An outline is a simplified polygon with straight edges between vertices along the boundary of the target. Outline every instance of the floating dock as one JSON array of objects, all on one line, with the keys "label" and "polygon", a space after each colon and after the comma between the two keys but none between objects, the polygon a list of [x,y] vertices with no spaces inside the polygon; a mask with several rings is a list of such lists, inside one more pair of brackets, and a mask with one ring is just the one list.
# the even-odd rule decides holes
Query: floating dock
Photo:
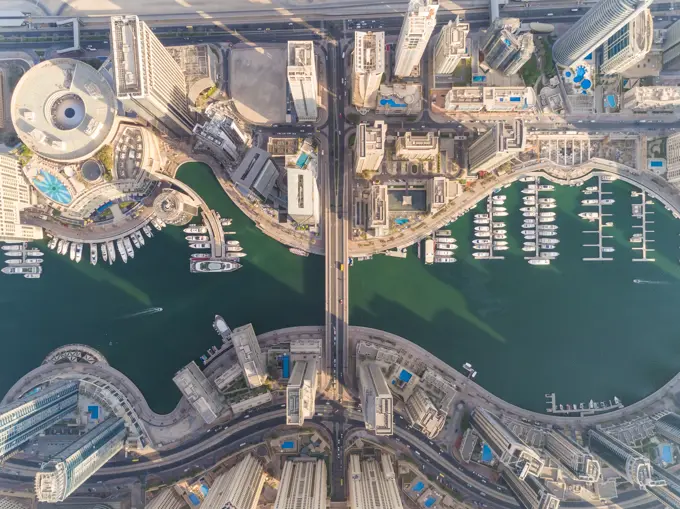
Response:
[{"label": "floating dock", "polygon": [[596,234],[598,238],[597,244],[583,244],[583,247],[596,247],[598,252],[598,257],[584,257],[583,261],[611,261],[614,259],[608,256],[604,256],[605,251],[604,240],[613,238],[613,236],[604,234],[604,228],[613,226],[613,223],[609,221],[605,221],[605,217],[611,217],[613,214],[605,214],[603,211],[603,203],[602,205],[603,196],[613,194],[608,191],[603,191],[602,186],[603,182],[610,182],[612,180],[604,179],[602,175],[598,175],[598,189],[597,193],[598,199],[598,220],[598,229],[596,230],[585,231],[582,233],[591,234]]},{"label": "floating dock", "polygon": [[654,233],[654,231],[648,229],[648,225],[655,223],[647,217],[654,213],[647,211],[647,201],[648,197],[647,192],[643,190],[640,192],[632,194],[633,197],[637,196],[641,196],[641,203],[634,203],[632,206],[632,214],[634,218],[641,219],[641,224],[637,225],[633,225],[633,228],[641,230],[641,236],[642,240],[640,246],[635,246],[631,249],[641,252],[641,257],[632,259],[632,261],[641,262],[654,262],[656,258],[650,258],[647,253],[655,251],[647,245],[654,241],[648,237],[648,233]]},{"label": "floating dock", "polygon": [[546,411],[551,414],[560,415],[572,415],[577,414],[582,417],[611,411],[620,409],[624,407],[620,400],[615,396],[614,401],[610,400],[607,402],[594,402],[592,399],[588,404],[582,403],[577,404],[557,405],[555,392],[545,394],[547,404],[549,405]]}]

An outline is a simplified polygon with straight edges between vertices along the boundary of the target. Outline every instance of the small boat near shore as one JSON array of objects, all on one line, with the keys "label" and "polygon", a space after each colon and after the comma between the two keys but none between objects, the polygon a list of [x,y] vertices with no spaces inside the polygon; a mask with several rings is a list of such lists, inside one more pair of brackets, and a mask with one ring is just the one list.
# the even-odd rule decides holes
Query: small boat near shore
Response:
[{"label": "small boat near shore", "polygon": [[209,236],[205,235],[189,235],[185,236],[185,239],[190,242],[205,242],[209,241]]},{"label": "small boat near shore", "polygon": [[307,257],[309,256],[309,253],[301,249],[297,248],[289,248],[289,251],[293,254],[300,256]]}]

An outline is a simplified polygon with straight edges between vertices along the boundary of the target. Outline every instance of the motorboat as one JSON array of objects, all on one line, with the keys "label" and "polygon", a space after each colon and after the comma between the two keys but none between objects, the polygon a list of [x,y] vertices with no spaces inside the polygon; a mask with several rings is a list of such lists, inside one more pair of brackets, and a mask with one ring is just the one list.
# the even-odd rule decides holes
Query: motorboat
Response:
[{"label": "motorboat", "polygon": [[100,244],[101,255],[103,260],[105,263],[108,262],[108,254],[107,250],[106,243],[101,243],[103,244]]},{"label": "motorboat", "polygon": [[507,234],[507,230],[505,229],[500,228],[492,231],[493,234]]},{"label": "motorboat", "polygon": [[528,224],[535,225],[536,223],[536,219],[528,218],[529,219],[524,219],[523,222],[524,224]]},{"label": "motorboat", "polygon": [[141,247],[141,245],[138,239],[134,233],[134,231],[130,236],[129,238],[134,245],[135,248],[140,249]]},{"label": "motorboat", "polygon": [[247,253],[243,252],[229,252],[225,254],[225,258],[228,259],[238,259],[238,258],[247,256]]},{"label": "motorboat", "polygon": [[534,223],[529,223],[525,222],[522,224],[522,228],[525,229],[532,229],[536,228],[536,224]]},{"label": "motorboat", "polygon": [[552,191],[555,189],[554,185],[545,184],[543,185],[539,185],[538,188],[539,191]]},{"label": "motorboat", "polygon": [[140,230],[138,230],[134,232],[134,234],[139,242],[143,247],[145,244],[145,240]]},{"label": "motorboat", "polygon": [[643,239],[640,235],[639,237],[635,235],[628,240],[632,243],[640,243],[644,240]]},{"label": "motorboat", "polygon": [[435,232],[435,236],[440,237],[450,237],[451,235],[451,231],[446,229],[440,229]]},{"label": "motorboat", "polygon": [[230,241],[226,241],[226,245],[232,246],[236,246],[240,245],[240,242],[236,240],[228,240]]},{"label": "motorboat", "polygon": [[577,215],[582,218],[590,221],[594,221],[598,219],[599,217],[599,213],[597,212],[582,212]]},{"label": "motorboat", "polygon": [[556,212],[540,212],[539,215],[539,217],[554,217],[556,216]]},{"label": "motorboat", "polygon": [[489,245],[491,244],[491,240],[489,239],[474,239],[472,242],[473,244],[478,245]]},{"label": "motorboat", "polygon": [[609,253],[614,252],[615,250],[615,248],[610,246],[606,246],[602,247],[602,252]]},{"label": "motorboat", "polygon": [[553,238],[539,238],[538,240],[539,244],[544,245],[552,245],[556,244],[560,242],[559,239]]},{"label": "motorboat", "polygon": [[523,217],[534,218],[536,217],[536,212],[523,212]]},{"label": "motorboat", "polygon": [[584,206],[594,206],[599,204],[599,200],[595,199],[584,199],[586,200],[582,200],[581,203]]},{"label": "motorboat", "polygon": [[503,217],[508,216],[508,212],[506,211],[502,211],[498,212],[494,212],[494,216],[499,217]]},{"label": "motorboat", "polygon": [[534,189],[523,189],[520,191],[524,194],[535,194],[536,190]]},{"label": "motorboat", "polygon": [[455,263],[456,259],[452,257],[445,257],[435,256],[434,258],[434,262],[437,263]]},{"label": "motorboat", "polygon": [[473,249],[478,250],[488,250],[491,246],[491,244],[487,244],[485,245],[472,245]]},{"label": "motorboat", "polygon": [[438,237],[440,238],[435,238],[435,243],[437,244],[441,244],[454,243],[458,240],[452,237]]},{"label": "motorboat", "polygon": [[434,254],[436,255],[434,256],[452,256],[454,253],[454,251],[450,250],[436,250]]},{"label": "motorboat", "polygon": [[455,250],[458,246],[456,244],[452,243],[439,243],[435,245],[437,249],[451,250]]},{"label": "motorboat", "polygon": [[242,265],[236,262],[216,260],[200,260],[190,262],[190,271],[193,273],[225,272],[232,272],[242,267]]},{"label": "motorboat", "polygon": [[556,204],[539,204],[539,209],[542,210],[546,210],[558,208]]},{"label": "motorboat", "polygon": [[[225,248],[227,252],[235,252],[242,251],[243,248],[240,246],[226,246],[226,248]],[[194,244],[196,245],[200,245],[205,246],[205,244]],[[210,247],[210,244],[207,244],[208,247]]]},{"label": "motorboat", "polygon": [[492,224],[492,228],[496,229],[499,228],[504,228],[506,227],[506,223],[502,222],[493,222]]},{"label": "motorboat", "polygon": [[10,266],[8,267],[3,267],[1,270],[2,273],[9,274],[40,274],[42,271],[42,267],[38,266]]},{"label": "motorboat", "polygon": [[554,217],[543,217],[539,218],[539,220],[540,223],[550,223],[555,221],[557,219]]},{"label": "motorboat", "polygon": [[159,218],[152,218],[150,222],[153,227],[158,231],[160,231],[162,228],[161,224],[158,219]]},{"label": "motorboat", "polygon": [[539,204],[552,204],[556,203],[556,199],[554,198],[539,198]]},{"label": "motorboat", "polygon": [[523,230],[521,231],[522,235],[535,235],[535,230],[531,229],[527,230]]},{"label": "motorboat", "polygon": [[127,264],[128,258],[126,248],[122,239],[117,239],[116,242],[116,246],[123,262]]},{"label": "motorboat", "polygon": [[211,247],[211,244],[206,242],[202,242],[204,243],[193,243],[189,244],[189,247],[193,249],[207,249]]},{"label": "motorboat", "polygon": [[612,181],[616,181],[618,178],[617,176],[613,175],[605,174],[607,175],[603,175],[599,178],[603,181],[612,182]]},{"label": "motorboat", "polygon": [[555,244],[550,244],[546,245],[541,245],[541,249],[552,250],[552,249],[556,249],[557,245]]},{"label": "motorboat", "polygon": [[494,245],[493,248],[494,250],[499,251],[504,251],[509,249],[509,246],[498,246]]},{"label": "motorboat", "polygon": [[76,247],[76,252],[75,259],[76,263],[79,263],[82,259],[83,249],[83,245],[82,243],[78,243]]},{"label": "motorboat", "polygon": [[492,200],[503,201],[505,201],[507,198],[507,196],[505,195],[492,195]]},{"label": "motorboat", "polygon": [[73,261],[75,261],[77,247],[77,243],[73,242],[70,246],[69,254],[69,258]]},{"label": "motorboat", "polygon": [[25,260],[25,263],[29,265],[38,265],[42,263],[44,259],[40,258],[29,258]]},{"label": "motorboat", "polygon": [[113,241],[108,241],[106,244],[107,249],[109,257],[109,263],[112,264],[116,261],[116,250],[114,249],[114,245]]},{"label": "motorboat", "polygon": [[536,243],[534,242],[524,242],[523,247],[527,247],[534,248],[536,247]]},{"label": "motorboat", "polygon": [[490,224],[490,220],[488,219],[474,219],[473,223],[478,224],[486,225]]},{"label": "motorboat", "polygon": [[535,206],[531,206],[533,207],[521,207],[519,210],[523,212],[536,212],[537,210]]},{"label": "motorboat", "polygon": [[98,260],[98,252],[96,244],[89,244],[90,256],[90,262],[92,265],[96,265]]},{"label": "motorboat", "polygon": [[190,242],[205,242],[209,241],[209,236],[205,235],[186,235],[185,239]]},{"label": "motorboat", "polygon": [[522,251],[528,252],[535,251],[536,247],[524,246],[522,248]]},{"label": "motorboat", "polygon": [[187,227],[183,229],[183,232],[189,234],[207,234],[208,230],[209,229],[205,226],[193,224],[192,224]]},{"label": "motorboat", "polygon": [[220,220],[220,224],[223,226],[229,226],[232,224],[233,220],[230,218],[223,218]]},{"label": "motorboat", "polygon": [[537,177],[531,176],[524,176],[526,177],[522,177],[518,180],[521,182],[535,182],[536,178]]},{"label": "motorboat", "polygon": [[491,233],[489,232],[475,232],[475,234],[473,234],[477,237],[490,237]]},{"label": "motorboat", "polygon": [[474,217],[476,219],[489,219],[489,214],[477,213],[479,214],[475,214]]},{"label": "motorboat", "polygon": [[551,251],[549,252],[541,252],[538,257],[553,259],[558,257],[560,253],[559,252]]},{"label": "motorboat", "polygon": [[148,238],[152,238],[153,236],[153,234],[150,226],[147,224],[142,227],[143,232],[145,233]]},{"label": "motorboat", "polygon": [[209,253],[192,253],[191,258],[192,259],[208,259],[212,257],[213,256]]},{"label": "motorboat", "polygon": [[556,225],[544,224],[546,225],[539,225],[538,228],[540,230],[557,230],[559,227]]},{"label": "motorboat", "polygon": [[[600,201],[601,205],[611,205],[615,203],[615,201],[616,200],[607,198],[608,199],[604,199]],[[648,202],[647,204],[649,204]]]},{"label": "motorboat", "polygon": [[44,254],[43,252],[35,248],[32,248],[25,251],[24,254],[29,257],[34,257],[43,256]]},{"label": "motorboat", "polygon": [[21,244],[6,244],[1,247],[2,250],[7,251],[22,251],[23,249],[23,245]]},{"label": "motorboat", "polygon": [[488,252],[473,252],[472,255],[475,258],[488,258],[490,257],[490,253]]},{"label": "motorboat", "polygon": [[503,212],[507,212],[507,208],[502,206],[498,207],[494,206],[493,208],[492,206],[492,211],[495,215],[495,213]]},{"label": "motorboat", "polygon": [[503,240],[507,239],[507,235],[505,234],[493,234],[493,239],[496,240]]},{"label": "motorboat", "polygon": [[544,237],[549,237],[556,236],[557,234],[557,232],[553,230],[549,230],[551,231],[539,231],[538,234],[539,236]]},{"label": "motorboat", "polygon": [[501,246],[509,245],[507,241],[494,241],[493,244],[494,247]]},{"label": "motorboat", "polygon": [[534,265],[550,265],[550,259],[544,258],[534,258],[528,260],[529,264]]},{"label": "motorboat", "polygon": [[528,235],[524,236],[524,239],[528,241],[532,241],[536,239],[536,236],[534,235]]},{"label": "motorboat", "polygon": [[486,232],[490,231],[490,227],[488,226],[475,226],[474,229],[475,231],[482,232]]},{"label": "motorboat", "polygon": [[135,253],[130,240],[127,236],[123,238],[123,243],[126,250],[127,254],[131,259],[134,258]]},{"label": "motorboat", "polygon": [[57,237],[53,237],[49,242],[48,244],[48,248],[52,250],[54,250],[56,247],[59,239]]},{"label": "motorboat", "polygon": [[599,186],[587,186],[583,191],[584,193],[588,192],[590,193],[597,192],[599,188],[597,187]]}]

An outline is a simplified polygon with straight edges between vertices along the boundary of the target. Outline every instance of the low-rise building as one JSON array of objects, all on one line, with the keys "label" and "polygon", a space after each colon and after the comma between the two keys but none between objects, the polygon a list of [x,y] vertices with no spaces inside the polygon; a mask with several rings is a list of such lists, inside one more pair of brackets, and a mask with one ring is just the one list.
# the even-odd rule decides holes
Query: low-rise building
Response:
[{"label": "low-rise building", "polygon": [[406,402],[406,410],[412,424],[423,432],[429,438],[434,438],[440,433],[444,426],[446,419],[446,414],[438,410],[426,392],[421,387],[416,387],[411,395]]},{"label": "low-rise building", "polygon": [[524,124],[522,120],[516,120],[512,123],[508,122],[497,122],[494,126],[471,145],[469,151],[469,167],[471,172],[487,171],[491,171],[523,151],[525,146],[525,135]]},{"label": "low-rise building", "polygon": [[529,87],[454,87],[446,94],[444,106],[446,112],[471,112],[475,111],[500,112],[518,112],[535,110],[537,101],[533,88]]},{"label": "low-rise building", "polygon": [[261,394],[235,402],[231,402],[231,410],[234,414],[238,414],[243,413],[257,407],[269,404],[272,402],[272,397],[270,392],[266,392]]},{"label": "low-rise building", "polygon": [[301,426],[304,424],[305,419],[310,418],[314,415],[315,409],[315,402],[317,387],[317,363],[315,359],[308,361],[296,361],[286,389],[286,424]]},{"label": "low-rise building", "polygon": [[266,380],[267,376],[264,356],[262,355],[258,340],[251,323],[244,326],[236,328],[232,331],[232,343],[245,378],[250,388],[255,388],[263,385]]},{"label": "low-rise building", "polygon": [[422,111],[422,88],[420,84],[408,83],[396,83],[389,85],[381,84],[378,94],[378,102],[376,108],[377,114],[390,115],[416,115]]},{"label": "low-rise building", "polygon": [[374,172],[379,172],[384,157],[387,128],[387,124],[383,121],[376,121],[372,127],[366,123],[361,123],[357,128],[355,151],[356,174],[360,174],[365,171]]},{"label": "low-rise building", "polygon": [[238,378],[242,376],[243,372],[239,364],[233,365],[218,376],[214,381],[215,384],[220,391],[224,391],[235,382]]},{"label": "low-rise building", "polygon": [[195,362],[193,361],[177,372],[173,378],[173,381],[185,397],[207,424],[214,422],[224,409],[220,395]]},{"label": "low-rise building", "polygon": [[680,87],[674,86],[637,86],[623,93],[623,98],[621,106],[622,110],[631,110],[637,112],[645,112],[668,111],[678,107],[680,104]]},{"label": "low-rise building", "polygon": [[306,458],[293,458],[286,461],[284,465],[281,480],[274,505],[274,509],[325,509],[327,505],[327,472],[325,463],[322,459]]},{"label": "low-rise building", "polygon": [[242,150],[247,142],[248,137],[233,119],[225,116],[221,113],[215,112],[210,119],[202,124],[195,124],[193,131],[198,139],[202,141],[207,145],[219,156],[224,155],[231,161],[238,161]]},{"label": "low-rise building", "polygon": [[279,174],[279,170],[269,157],[269,153],[256,147],[251,147],[240,164],[232,174],[232,178],[237,188],[244,196],[265,201],[269,198],[273,191]]},{"label": "low-rise building", "polygon": [[409,131],[403,135],[397,137],[396,144],[396,157],[400,159],[411,160],[432,160],[439,156],[439,137],[433,132],[428,132],[421,134],[415,134]]},{"label": "low-rise building", "polygon": [[388,436],[393,434],[393,398],[381,369],[376,363],[363,363],[358,366],[359,374],[359,381],[360,393],[366,429],[374,431],[376,435]]},{"label": "low-rise building", "polygon": [[292,339],[290,345],[290,350],[291,356],[298,356],[296,355],[304,356],[308,355],[313,356],[320,357],[322,353],[322,340],[319,338],[307,338],[303,339]]},{"label": "low-rise building", "polygon": [[260,495],[262,491],[265,479],[264,469],[258,460],[249,454],[237,464],[226,472],[217,477],[210,488],[207,496],[201,504],[201,509],[256,509]]}]

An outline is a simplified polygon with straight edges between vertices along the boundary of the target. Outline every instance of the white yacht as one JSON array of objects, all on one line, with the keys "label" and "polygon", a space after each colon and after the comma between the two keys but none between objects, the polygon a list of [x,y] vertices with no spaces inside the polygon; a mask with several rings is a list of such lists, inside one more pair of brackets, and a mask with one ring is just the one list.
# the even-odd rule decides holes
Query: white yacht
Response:
[{"label": "white yacht", "polygon": [[494,212],[494,216],[499,217],[503,217],[508,216],[508,212],[506,211],[502,211],[498,212]]},{"label": "white yacht", "polygon": [[536,243],[534,242],[524,242],[523,247],[535,248],[536,247]]},{"label": "white yacht", "polygon": [[640,236],[635,236],[635,235],[628,240],[632,243],[641,243],[643,240],[644,239]]},{"label": "white yacht", "polygon": [[238,258],[247,256],[247,253],[243,252],[227,252],[225,255],[226,259],[236,259]]},{"label": "white yacht", "polygon": [[524,239],[528,241],[532,241],[536,239],[536,235],[526,235],[525,234]]},{"label": "white yacht", "polygon": [[153,218],[150,222],[153,227],[157,230],[159,231],[163,228],[162,227],[160,223],[157,218]]},{"label": "white yacht", "polygon": [[550,217],[554,217],[556,216],[556,212],[540,212],[539,215],[540,218]]},{"label": "white yacht", "polygon": [[535,194],[536,190],[534,189],[523,189],[520,191],[524,194]]},{"label": "white yacht", "polygon": [[597,192],[598,190],[598,186],[588,186],[582,191],[585,193],[590,193]]},{"label": "white yacht", "polygon": [[[243,248],[240,246],[226,246],[226,248],[225,248],[227,252],[237,252],[242,251]],[[210,246],[209,242],[208,244],[192,244],[191,246],[204,246],[210,247]]]},{"label": "white yacht", "polygon": [[453,237],[438,237],[440,238],[435,238],[435,243],[455,243],[457,240]]},{"label": "white yacht", "polygon": [[44,259],[40,258],[30,258],[26,259],[25,262],[23,262],[29,265],[38,265],[42,263]]},{"label": "white yacht", "polygon": [[57,245],[59,239],[57,237],[53,237],[48,244],[48,248],[52,250],[54,250]]},{"label": "white yacht", "polygon": [[546,245],[541,245],[541,249],[551,250],[556,249],[557,245],[555,244],[548,244]]},{"label": "white yacht", "polygon": [[539,220],[540,223],[551,223],[555,221],[557,219],[554,217],[543,217],[539,218]]},{"label": "white yacht", "polygon": [[209,236],[205,235],[189,235],[185,236],[185,239],[190,242],[205,242],[209,241]]},{"label": "white yacht", "polygon": [[134,233],[134,231],[130,236],[129,238],[131,241],[135,248],[140,249],[141,247],[141,245],[138,239]]},{"label": "white yacht", "polygon": [[534,206],[530,207],[522,207],[521,206],[520,211],[525,212],[533,212],[535,213],[537,209],[535,208],[537,207]]},{"label": "white yacht", "polygon": [[106,243],[101,243],[103,244],[100,244],[101,255],[104,262],[105,263],[109,262],[108,261],[108,254],[106,246]]},{"label": "white yacht", "polygon": [[530,218],[535,218],[536,216],[536,212],[523,212],[523,217]]},{"label": "white yacht", "polygon": [[2,273],[9,274],[24,274],[22,275],[31,274],[40,274],[42,271],[42,267],[36,265],[32,266],[17,266],[3,267],[1,270]]},{"label": "white yacht", "polygon": [[590,221],[594,221],[598,219],[600,217],[599,216],[598,212],[583,212],[578,214],[580,218],[586,219]]},{"label": "white yacht", "polygon": [[518,180],[521,182],[535,182],[536,178],[533,176],[524,176],[526,177],[522,177]]},{"label": "white yacht", "polygon": [[133,247],[129,238],[128,237],[124,237],[123,239],[123,243],[126,250],[127,254],[131,259],[134,258],[135,253]]},{"label": "white yacht", "polygon": [[608,199],[602,199],[600,203],[602,204],[600,205],[611,205],[615,203],[615,201],[616,200],[607,198]]},{"label": "white yacht", "polygon": [[492,226],[494,229],[500,228],[504,228],[506,227],[506,223],[502,222],[494,222],[493,221]]},{"label": "white yacht", "polygon": [[184,233],[193,234],[207,234],[208,230],[206,226],[199,225],[195,224],[192,224],[187,227],[183,229]]},{"label": "white yacht", "polygon": [[114,248],[114,245],[113,241],[108,241],[106,244],[107,249],[109,257],[109,263],[112,264],[116,261],[116,252]]},{"label": "white yacht", "polygon": [[489,245],[472,245],[473,249],[478,250],[488,250],[491,246],[491,244],[487,244]]},{"label": "white yacht", "polygon": [[152,238],[153,236],[153,234],[151,228],[148,224],[147,224],[142,227],[143,232],[145,233],[148,238]]},{"label": "white yacht", "polygon": [[495,234],[499,234],[503,235],[507,234],[507,230],[505,229],[497,229],[492,232]]},{"label": "white yacht", "polygon": [[497,251],[504,251],[509,249],[509,246],[498,246],[494,245],[493,249]]},{"label": "white yacht", "polygon": [[556,236],[557,234],[557,232],[553,230],[549,230],[545,231],[542,230],[538,232],[538,235],[542,237],[549,237]]},{"label": "white yacht", "polygon": [[70,245],[69,256],[69,258],[73,261],[75,261],[77,244],[75,242]]},{"label": "white yacht", "polygon": [[[210,243],[192,243],[188,245],[190,246],[189,247],[193,249],[207,249],[211,247]],[[232,246],[227,246],[227,250],[231,250]],[[240,246],[238,249],[232,249],[237,251],[241,250]]]},{"label": "white yacht", "polygon": [[522,235],[535,235],[535,230],[531,229],[527,230],[523,230],[521,231]]},{"label": "white yacht", "polygon": [[507,212],[507,208],[502,206],[498,207],[494,206],[493,208],[492,206],[492,211],[495,215],[495,213],[503,212]]},{"label": "white yacht", "polygon": [[495,234],[497,233],[493,234],[493,239],[496,240],[503,240],[507,239],[507,235],[505,234]]},{"label": "white yacht", "polygon": [[489,219],[489,214],[485,214],[479,213],[480,214],[475,214],[474,217],[476,219]]},{"label": "white yacht", "polygon": [[553,191],[554,189],[554,185],[549,185],[543,184],[545,185],[539,185],[538,188],[539,191]]},{"label": "white yacht", "polygon": [[138,240],[142,247],[143,246],[145,245],[145,240],[140,230],[138,230],[134,232],[134,234]]},{"label": "white yacht", "polygon": [[191,255],[191,259],[193,260],[204,259],[208,259],[212,257],[213,256],[209,253],[192,253]]},{"label": "white yacht", "polygon": [[82,243],[78,243],[76,247],[76,252],[75,259],[76,263],[79,263],[82,259],[83,248],[83,244]]},{"label": "white yacht", "polygon": [[602,181],[606,181],[610,182],[615,181],[619,178],[618,177],[614,175],[606,174],[607,175],[603,175],[600,177]]},{"label": "white yacht", "polygon": [[528,252],[535,251],[536,248],[534,247],[526,246],[526,245],[522,247],[522,251]]},{"label": "white yacht", "polygon": [[32,248],[25,251],[24,254],[29,257],[34,256],[43,256],[44,254],[43,252],[37,249],[33,248]]},{"label": "white yacht", "polygon": [[117,239],[116,241],[116,245],[119,253],[123,262],[127,264],[128,258],[126,248],[122,239]]},{"label": "white yacht", "polygon": [[486,225],[490,224],[490,220],[488,219],[474,219],[473,223],[474,222],[476,224]]},{"label": "white yacht", "polygon": [[488,258],[490,257],[490,253],[488,252],[473,252],[472,255],[475,258]]},{"label": "white yacht", "polygon": [[505,201],[507,198],[507,196],[505,195],[492,195],[492,200],[503,201]]},{"label": "white yacht", "polygon": [[458,246],[456,244],[452,243],[439,243],[435,245],[437,249],[451,250],[455,250]]},{"label": "white yacht", "polygon": [[475,232],[475,237],[490,237],[491,235],[491,233],[489,232]]},{"label": "white yacht", "polygon": [[220,219],[221,226],[230,226],[232,223],[232,219],[230,218],[224,218]]},{"label": "white yacht", "polygon": [[491,240],[489,239],[474,239],[472,242],[473,244],[478,245],[489,245],[491,244]]},{"label": "white yacht", "polygon": [[552,204],[556,203],[556,199],[554,198],[539,198],[539,204]]},{"label": "white yacht", "polygon": [[560,242],[559,239],[553,238],[544,238],[542,237],[538,239],[539,244],[544,245],[554,245]]},{"label": "white yacht", "polygon": [[193,273],[225,272],[231,272],[243,267],[239,263],[227,261],[213,260],[190,261],[190,271]]},{"label": "white yacht", "polygon": [[558,257],[560,253],[553,251],[549,251],[551,252],[541,252],[538,257],[553,259]]},{"label": "white yacht", "polygon": [[490,231],[490,227],[488,226],[475,226],[474,229],[475,231],[480,232],[486,232]]},{"label": "white yacht", "polygon": [[226,240],[226,245],[232,246],[236,246],[240,245],[240,242],[236,240],[228,240],[227,242]]},{"label": "white yacht", "polygon": [[436,250],[435,252],[435,256],[452,256],[454,253],[454,251],[450,250]]},{"label": "white yacht", "polygon": [[21,244],[9,244],[5,243],[1,248],[2,250],[7,251],[22,251],[23,249],[23,245]]},{"label": "white yacht", "polygon": [[98,260],[98,252],[96,244],[89,244],[90,256],[90,262],[92,265],[96,265]]},{"label": "white yacht", "polygon": [[434,258],[434,262],[437,263],[455,263],[456,259],[452,257],[443,257],[435,256]]},{"label": "white yacht", "polygon": [[595,199],[586,199],[581,201],[581,204],[585,206],[595,206],[599,204],[599,200]]},{"label": "white yacht", "polygon": [[534,265],[550,265],[550,259],[544,258],[540,258],[538,259],[534,258],[529,260],[528,259],[529,264]]},{"label": "white yacht", "polygon": [[507,241],[494,241],[493,244],[494,247],[503,246],[509,245]]},{"label": "white yacht", "polygon": [[555,204],[540,204],[539,206],[540,210],[548,210],[557,208],[557,205]]},{"label": "white yacht", "polygon": [[559,226],[555,225],[545,224],[543,225],[539,225],[538,228],[540,230],[545,230],[543,231],[550,230],[557,230]]},{"label": "white yacht", "polygon": [[615,248],[610,246],[606,246],[602,247],[602,252],[609,253],[614,252],[615,250]]}]

